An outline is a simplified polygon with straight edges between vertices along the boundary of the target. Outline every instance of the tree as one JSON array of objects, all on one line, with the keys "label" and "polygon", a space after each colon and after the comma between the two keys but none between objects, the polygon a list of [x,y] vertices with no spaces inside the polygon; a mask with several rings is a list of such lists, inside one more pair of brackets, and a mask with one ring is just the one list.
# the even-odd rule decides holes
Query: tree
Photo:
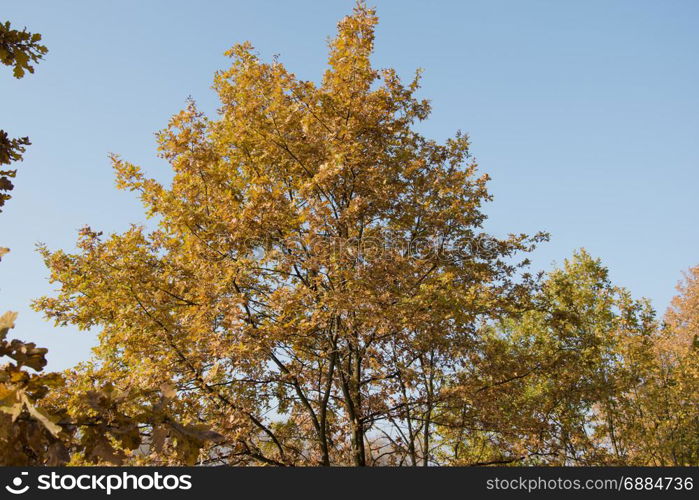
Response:
[{"label": "tree", "polygon": [[[25,29],[21,31],[12,29],[10,22],[0,23],[0,63],[7,66],[13,66],[13,73],[16,78],[22,78],[28,70],[31,74],[35,71],[31,63],[37,63],[48,52],[47,48],[39,43],[42,37],[37,33],[30,33]],[[4,166],[21,160],[26,148],[30,143],[28,137],[10,139],[4,130],[0,130],[0,168]],[[0,170],[0,206],[1,208],[10,197],[8,193],[14,187],[10,179],[15,177],[16,173],[15,169],[9,170]]]},{"label": "tree", "polygon": [[[190,102],[159,135],[160,153],[175,171],[171,186],[162,185],[116,155],[112,158],[119,188],[139,192],[148,215],[157,219],[157,229],[149,232],[140,226],[106,237],[87,227],[80,234],[77,254],[41,249],[53,281],[61,285],[57,296],[40,298],[34,305],[58,324],[100,329],[94,371],[79,374],[73,383],[77,389],[98,378],[126,396],[121,402],[130,418],[156,405],[163,386],[183,427],[208,423],[221,438],[201,449],[200,461],[236,464],[350,464],[399,463],[427,465],[434,462],[435,416],[447,383],[478,343],[478,324],[524,308],[534,282],[519,255],[532,249],[546,235],[495,237],[484,234],[482,204],[490,200],[484,176],[470,157],[468,138],[460,133],[442,145],[415,132],[414,124],[430,115],[429,102],[415,98],[420,75],[405,85],[393,69],[375,70],[370,63],[377,16],[360,2],[352,15],[339,22],[337,36],[330,44],[329,66],[319,84],[299,80],[278,61],[263,63],[248,42],[231,48],[232,67],[216,74],[214,86],[222,103],[217,119],[209,119]],[[179,458],[160,446],[163,434],[153,422],[143,424],[144,443],[164,462],[176,464]]]},{"label": "tree", "polygon": [[638,344],[630,343],[622,354],[628,370],[626,380],[626,390],[619,395],[615,407],[605,410],[609,424],[607,435],[613,437],[619,461],[632,465],[677,466],[699,466],[699,362],[697,338],[699,334],[699,267],[694,267],[686,274],[685,279],[678,286],[679,295],[674,298],[652,343]]},{"label": "tree", "polygon": [[450,464],[505,464],[598,465],[608,462],[608,447],[601,445],[592,434],[600,424],[599,408],[620,395],[627,388],[619,383],[624,372],[620,354],[625,343],[633,340],[649,344],[655,332],[654,313],[647,302],[631,300],[629,292],[610,283],[607,268],[582,249],[560,267],[549,273],[534,297],[533,307],[518,317],[509,317],[483,327],[478,348],[474,350],[452,389],[452,398],[440,417],[444,439],[443,459]]},{"label": "tree", "polygon": [[580,251],[548,275],[534,296],[532,308],[517,318],[507,318],[484,326],[478,347],[472,351],[463,371],[457,376],[437,416],[441,440],[440,462],[455,465],[491,464],[600,465],[699,465],[699,402],[696,395],[699,387],[699,367],[691,330],[696,313],[697,282],[692,271],[662,325],[655,318],[655,313],[647,300],[634,300],[627,290],[613,285],[604,266],[585,251]]}]

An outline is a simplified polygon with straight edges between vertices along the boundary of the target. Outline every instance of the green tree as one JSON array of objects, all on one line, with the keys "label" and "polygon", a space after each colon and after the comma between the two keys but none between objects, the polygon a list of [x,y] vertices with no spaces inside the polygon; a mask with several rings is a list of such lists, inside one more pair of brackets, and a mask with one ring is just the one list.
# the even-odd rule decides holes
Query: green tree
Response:
[{"label": "green tree", "polygon": [[480,334],[480,342],[452,386],[451,398],[445,400],[437,419],[440,425],[442,462],[456,465],[479,464],[616,465],[697,465],[699,407],[696,396],[699,380],[695,348],[684,328],[693,322],[692,306],[697,284],[691,280],[682,288],[683,294],[676,299],[664,326],[656,320],[654,311],[647,300],[633,300],[628,290],[612,285],[605,266],[582,250],[547,275],[533,301],[534,307],[520,316],[485,325]]}]

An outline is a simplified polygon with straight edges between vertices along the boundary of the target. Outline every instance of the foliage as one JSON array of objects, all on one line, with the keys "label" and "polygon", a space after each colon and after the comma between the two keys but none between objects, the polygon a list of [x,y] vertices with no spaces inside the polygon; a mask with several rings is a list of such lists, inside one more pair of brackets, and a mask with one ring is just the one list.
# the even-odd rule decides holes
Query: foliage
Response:
[{"label": "foliage", "polygon": [[693,267],[687,274],[685,279],[678,287],[679,294],[674,299],[665,316],[665,322],[652,343],[629,343],[624,352],[624,358],[628,367],[626,380],[625,391],[616,397],[613,405],[603,410],[607,422],[606,435],[619,463],[635,465],[678,466],[695,466],[699,464],[699,362],[697,336],[699,332],[699,267]]},{"label": "foliage", "polygon": [[[145,420],[154,430],[153,439],[148,450],[156,452],[169,447],[181,463],[193,463],[204,443],[218,440],[219,436],[200,424],[180,424],[168,410],[167,397],[161,396],[160,401],[148,408],[139,408],[134,418],[123,413],[134,391],[119,391],[88,369],[82,370],[80,381],[76,382],[75,372],[41,374],[46,363],[47,349],[19,340],[5,340],[18,314],[8,311],[0,319],[0,357],[8,357],[14,361],[0,366],[0,465],[62,465],[69,462],[73,464],[120,464],[140,453],[141,437],[138,425]],[[33,63],[38,62],[48,50],[40,43],[41,35],[10,29],[10,22],[0,25],[0,62],[14,67],[14,76],[21,79],[27,71],[34,73]],[[9,139],[5,131],[0,131],[0,166],[21,160],[29,138]],[[7,193],[14,188],[9,178],[15,177],[16,170],[1,170],[0,175],[0,207],[11,197]],[[0,247],[0,258],[9,251]]]},{"label": "foliage", "polygon": [[[87,227],[81,233],[77,255],[41,248],[53,280],[61,286],[57,297],[38,300],[35,306],[59,323],[101,330],[97,355],[102,372],[119,391],[131,386],[152,392],[166,383],[175,387],[181,418],[188,422],[206,422],[226,439],[209,452],[211,458],[223,456],[226,463],[299,464],[355,464],[430,461],[429,453],[418,454],[417,447],[429,448],[434,429],[431,418],[443,378],[457,367],[476,341],[474,324],[518,308],[527,301],[532,282],[517,257],[546,236],[514,235],[499,239],[483,233],[481,204],[489,200],[486,180],[469,157],[467,136],[459,134],[442,145],[415,132],[413,124],[429,116],[429,102],[415,98],[420,78],[404,84],[392,69],[377,71],[370,64],[376,20],[374,12],[359,3],[354,14],[340,22],[337,37],[330,44],[329,67],[319,84],[299,80],[279,62],[263,63],[248,43],[231,48],[232,68],[217,74],[214,86],[222,103],[217,120],[208,119],[191,102],[159,135],[160,152],[176,173],[170,188],[150,179],[137,167],[114,156],[118,187],[139,192],[148,214],[157,217],[159,227],[150,233],[139,227],[106,238]],[[409,428],[409,440],[399,437]]]},{"label": "foliage", "polygon": [[[605,463],[606,447],[599,445],[589,433],[597,420],[594,409],[625,389],[617,383],[624,369],[620,356],[623,343],[632,339],[647,343],[654,331],[654,313],[647,303],[632,300],[627,291],[610,284],[607,268],[582,250],[560,268],[549,273],[534,300],[534,307],[517,319],[509,318],[483,329],[481,347],[471,355],[471,362],[453,388],[455,400],[447,409],[443,433],[449,445],[449,453],[444,457],[454,463],[522,463],[564,465],[569,464],[588,465]],[[468,429],[478,429],[472,434]]]},{"label": "foliage", "polygon": [[[5,131],[0,130],[0,165],[7,165],[22,159],[22,154],[25,150],[26,146],[30,144],[28,137],[10,139]],[[15,187],[10,179],[16,177],[16,169],[4,169],[0,171],[0,208],[12,197],[8,193]]]},{"label": "foliage", "polygon": [[[46,365],[47,349],[19,340],[6,340],[9,330],[13,328],[17,313],[8,312],[0,316],[0,357],[9,357],[12,361],[0,366],[0,464],[6,466],[85,464],[104,464],[121,465],[129,458],[133,463],[141,463],[148,458],[150,464],[164,463],[156,455],[164,449],[170,450],[180,463],[194,463],[205,443],[219,441],[221,437],[202,425],[183,425],[176,420],[169,404],[174,392],[165,386],[151,399],[152,404],[140,407],[131,405],[131,400],[142,394],[137,391],[118,391],[108,382],[104,380],[87,364],[78,377],[75,370],[64,373],[41,373]],[[153,439],[146,451],[139,448],[142,442],[139,426],[142,422],[154,428]],[[127,415],[124,411],[133,411],[133,416]],[[0,256],[8,250],[2,249]]]},{"label": "foliage", "polygon": [[[28,343],[16,339],[9,341],[7,337],[9,330],[13,328],[17,313],[7,312],[0,316],[0,357],[8,357],[14,361],[0,366],[0,465],[33,465],[38,464],[59,465],[65,455],[65,450],[59,438],[62,430],[48,414],[38,404],[50,390],[58,388],[62,385],[62,378],[58,373],[40,374],[46,364],[46,349],[36,347],[35,343]],[[3,248],[0,252],[0,258],[9,251]],[[25,367],[30,369],[37,373],[28,372]]]},{"label": "foliage", "polygon": [[34,68],[32,64],[38,63],[48,51],[46,47],[40,43],[42,36],[37,33],[29,33],[26,28],[21,31],[11,28],[11,24],[9,21],[4,23],[0,23],[0,62],[4,65],[13,67],[13,74],[15,78],[22,78],[27,70],[30,74],[34,72]]},{"label": "foliage", "polygon": [[471,355],[470,362],[452,389],[451,398],[439,419],[443,438],[442,461],[452,464],[494,463],[565,465],[696,465],[699,461],[699,402],[696,395],[699,376],[695,347],[681,328],[697,319],[697,310],[690,308],[697,293],[697,282],[690,282],[675,300],[666,325],[659,325],[649,302],[633,300],[627,290],[611,285],[606,267],[582,250],[560,268],[549,273],[535,299],[535,308],[515,320],[509,318],[495,325],[488,325],[483,333],[481,347]]},{"label": "foliage", "polygon": [[[10,22],[0,23],[0,63],[7,66],[13,66],[13,73],[16,78],[21,78],[25,75],[25,71],[34,72],[32,63],[36,63],[49,51],[46,47],[40,44],[41,34],[27,32],[26,28],[21,31],[11,29]],[[28,137],[10,139],[4,130],[0,130],[0,167],[21,160],[26,148],[30,143]],[[15,177],[16,169],[2,169],[0,173],[0,206],[1,208],[10,197],[9,193],[14,187],[10,179]]]},{"label": "foliage", "polygon": [[277,60],[263,62],[248,42],[231,48],[232,67],[215,75],[214,86],[221,104],[216,118],[206,117],[191,101],[158,136],[159,150],[175,174],[170,185],[163,185],[117,155],[112,157],[118,188],[138,192],[154,230],[135,225],[121,234],[105,235],[88,227],[81,229],[75,253],[39,247],[58,291],[33,303],[57,324],[100,332],[94,359],[60,375],[29,375],[25,367],[42,370],[45,352],[31,344],[4,340],[14,316],[4,315],[0,352],[13,358],[0,381],[0,407],[7,422],[0,434],[3,443],[4,463],[152,465],[209,464],[250,465],[699,465],[698,361],[699,268],[692,269],[662,323],[648,302],[613,284],[604,265],[583,250],[544,276],[530,276],[525,256],[547,235],[494,237],[483,230],[488,177],[480,173],[462,133],[440,144],[415,130],[430,114],[429,102],[418,98],[420,75],[405,84],[392,69],[376,70],[371,63],[376,15],[360,2],[352,15],[343,19],[329,48],[328,68],[319,83],[300,80]]},{"label": "foliage", "polygon": [[[0,357],[9,357],[13,361],[0,366],[0,465],[60,465],[66,461],[67,453],[61,439],[63,433],[55,418],[47,413],[39,403],[52,390],[59,388],[64,380],[56,373],[40,374],[46,364],[46,349],[17,339],[7,340],[8,332],[13,328],[17,313],[7,312],[0,316]],[[30,62],[36,62],[47,52],[46,48],[38,43],[41,39],[41,35],[10,29],[10,22],[0,24],[0,63],[14,66],[14,76],[21,79],[25,70],[34,72]],[[4,131],[0,129],[0,167],[21,160],[26,146],[30,144],[28,138],[10,139]],[[15,187],[9,179],[15,177],[16,170],[0,170],[0,208],[11,197],[7,193]],[[6,248],[0,248],[0,259],[10,251]],[[35,373],[28,372],[25,368],[32,369]]]}]

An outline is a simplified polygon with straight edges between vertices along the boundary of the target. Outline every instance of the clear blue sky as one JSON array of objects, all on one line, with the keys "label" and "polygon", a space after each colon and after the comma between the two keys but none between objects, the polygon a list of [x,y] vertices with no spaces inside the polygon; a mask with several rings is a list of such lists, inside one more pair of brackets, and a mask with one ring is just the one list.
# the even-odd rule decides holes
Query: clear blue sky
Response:
[{"label": "clear blue sky", "polygon": [[[376,0],[381,21],[377,31],[375,64],[395,67],[408,78],[418,66],[425,69],[422,96],[432,99],[434,113],[423,129],[429,135],[442,140],[459,128],[469,133],[481,168],[493,176],[489,226],[494,233],[547,230],[553,238],[534,255],[535,268],[549,269],[582,246],[609,265],[614,282],[630,288],[635,296],[648,296],[662,313],[683,270],[699,263],[699,63],[699,2],[693,0],[437,1]],[[143,222],[141,206],[132,194],[116,191],[107,154],[115,151],[157,176],[166,175],[166,165],[155,158],[154,134],[191,96],[209,113],[216,109],[216,98],[210,87],[214,71],[228,64],[222,53],[236,42],[250,40],[266,59],[276,54],[301,78],[318,80],[325,66],[326,39],[334,33],[336,22],[352,8],[352,1],[49,1],[15,2],[0,0],[0,18],[43,34],[50,52],[35,74],[14,81],[8,68],[0,72],[1,126],[13,136],[29,135],[34,142],[21,165],[14,196],[0,216],[0,245],[13,249],[0,266],[0,306],[21,312],[14,335],[50,348],[50,368],[61,369],[88,357],[93,334],[55,328],[29,309],[29,300],[50,291],[46,271],[33,246],[39,240],[54,248],[73,249],[78,228],[85,224],[106,232],[122,231],[132,222]]]}]

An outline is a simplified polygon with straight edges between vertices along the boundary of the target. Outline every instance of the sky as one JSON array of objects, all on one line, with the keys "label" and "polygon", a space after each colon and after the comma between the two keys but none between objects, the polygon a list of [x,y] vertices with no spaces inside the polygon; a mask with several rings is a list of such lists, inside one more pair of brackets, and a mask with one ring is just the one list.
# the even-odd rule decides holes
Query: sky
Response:
[{"label": "sky", "polygon": [[[460,129],[469,134],[480,169],[492,176],[488,228],[495,234],[548,231],[552,239],[532,254],[534,270],[549,270],[582,246],[608,266],[613,283],[629,288],[635,297],[648,297],[662,314],[684,269],[699,264],[699,63],[699,2],[624,0],[478,0],[442,1],[375,0],[380,21],[376,35],[375,66],[396,68],[406,79],[423,67],[422,97],[432,100],[433,114],[419,129],[428,136],[442,141]],[[10,68],[0,69],[0,125],[12,137],[29,135],[33,143],[20,166],[13,195],[0,216],[0,245],[12,249],[0,265],[0,306],[20,313],[12,336],[49,348],[49,369],[64,369],[89,357],[95,333],[55,327],[30,309],[30,301],[55,289],[34,246],[41,241],[53,249],[73,250],[78,229],[86,224],[106,233],[119,232],[146,219],[134,194],[116,190],[108,153],[117,153],[157,178],[168,178],[168,165],[155,157],[155,135],[191,96],[206,113],[214,114],[218,104],[211,85],[214,72],[231,63],[222,53],[236,43],[250,40],[266,61],[275,55],[301,79],[318,81],[325,68],[328,38],[334,35],[337,21],[352,10],[352,0],[238,1],[106,1],[0,0],[0,19],[42,34],[50,52],[32,75],[15,81]]]}]

